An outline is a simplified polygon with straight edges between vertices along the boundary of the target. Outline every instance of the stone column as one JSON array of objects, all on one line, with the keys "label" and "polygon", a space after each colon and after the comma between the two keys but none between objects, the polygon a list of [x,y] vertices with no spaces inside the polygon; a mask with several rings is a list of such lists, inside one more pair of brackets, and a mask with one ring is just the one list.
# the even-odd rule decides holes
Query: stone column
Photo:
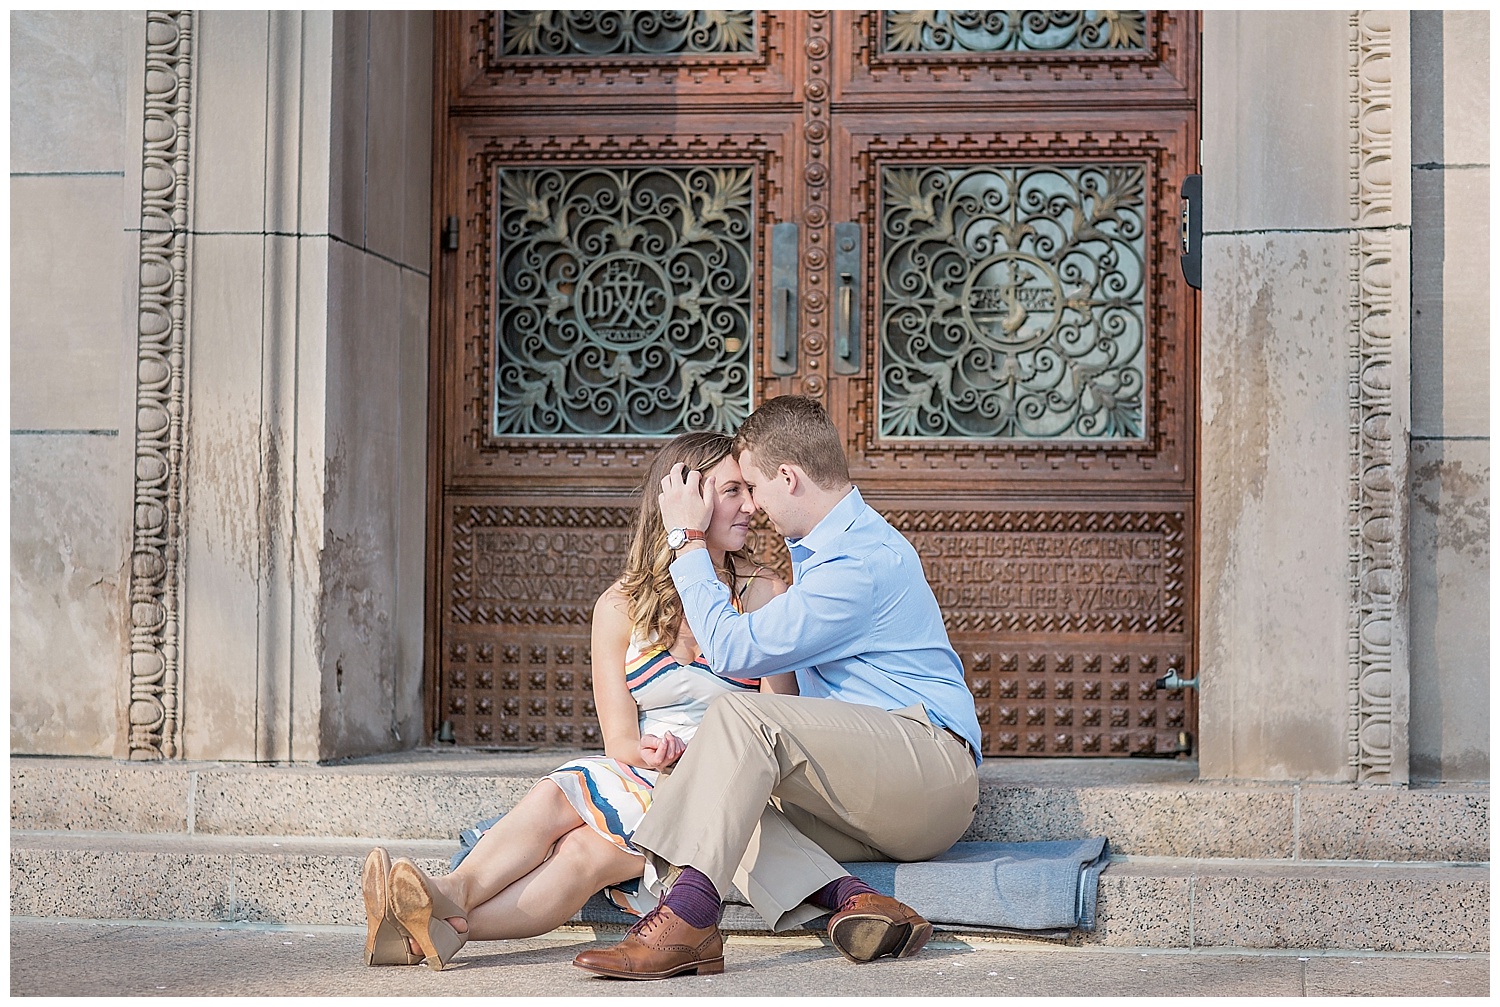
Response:
[{"label": "stone column", "polygon": [[[183,251],[173,257],[183,406],[173,411],[179,452],[158,472],[137,471],[137,497],[152,479],[178,486],[182,521],[160,555],[175,563],[177,642],[164,634],[159,659],[176,661],[175,687],[162,693],[164,730],[155,749],[132,736],[133,756],[300,762],[407,747],[419,741],[428,265],[431,15],[199,11],[194,23],[191,160],[176,163],[176,185],[191,194]],[[139,391],[157,380],[142,368]],[[156,428],[143,417],[140,437]]]},{"label": "stone column", "polygon": [[1368,12],[1209,12],[1204,15],[1203,161],[1205,213],[1202,361],[1200,574],[1201,772],[1204,777],[1405,782],[1407,770],[1406,542],[1405,483],[1410,364],[1407,315],[1409,194],[1404,171],[1409,116],[1406,17]]}]

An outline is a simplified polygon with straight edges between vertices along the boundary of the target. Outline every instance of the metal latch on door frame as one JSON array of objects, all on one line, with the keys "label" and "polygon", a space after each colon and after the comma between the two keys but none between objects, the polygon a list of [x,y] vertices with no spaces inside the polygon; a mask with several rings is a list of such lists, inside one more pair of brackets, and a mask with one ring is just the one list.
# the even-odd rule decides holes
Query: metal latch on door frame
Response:
[{"label": "metal latch on door frame", "polygon": [[1181,215],[1180,260],[1183,276],[1189,286],[1200,290],[1202,286],[1202,235],[1203,229],[1202,174],[1190,174],[1184,180],[1181,187]]}]

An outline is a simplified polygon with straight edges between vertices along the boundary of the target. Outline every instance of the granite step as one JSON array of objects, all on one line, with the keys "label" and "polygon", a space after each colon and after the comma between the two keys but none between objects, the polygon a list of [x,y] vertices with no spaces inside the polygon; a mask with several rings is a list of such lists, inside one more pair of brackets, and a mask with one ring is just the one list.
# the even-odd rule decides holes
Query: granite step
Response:
[{"label": "granite step", "polygon": [[[1099,880],[1098,929],[1070,937],[1070,944],[1149,949],[1214,948],[1336,950],[1425,953],[1488,952],[1489,866],[1416,862],[1260,860],[1130,856],[1115,858]],[[17,917],[363,926],[358,875],[370,838],[254,835],[155,834],[97,831],[41,831],[11,831],[11,913]],[[410,856],[432,872],[445,872],[453,842],[393,837],[378,841],[395,856]],[[764,925],[748,906],[729,905],[724,928],[739,932],[764,932]],[[595,922],[583,913],[575,923]]]},{"label": "granite step", "polygon": [[[981,804],[965,841],[1024,841],[1106,835],[1115,854],[1124,856],[1290,861],[1486,862],[1489,856],[1489,797],[1487,785],[1417,788],[1198,780],[1192,762],[1160,760],[987,760],[981,765]],[[541,775],[580,753],[556,751],[512,752],[436,749],[322,765],[276,765],[192,762],[136,763],[100,759],[12,757],[10,767],[12,828],[29,831],[81,831],[193,836],[350,837],[453,842],[460,829],[511,808]]]}]

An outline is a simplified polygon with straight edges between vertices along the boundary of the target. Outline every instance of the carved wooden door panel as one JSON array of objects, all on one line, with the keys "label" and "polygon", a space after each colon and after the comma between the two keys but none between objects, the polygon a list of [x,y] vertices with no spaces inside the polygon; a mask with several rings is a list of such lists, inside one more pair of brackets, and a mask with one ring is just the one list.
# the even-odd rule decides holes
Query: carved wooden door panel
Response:
[{"label": "carved wooden door panel", "polygon": [[[435,267],[428,661],[432,725],[449,724],[459,744],[596,747],[600,740],[589,693],[588,624],[593,601],[622,566],[640,467],[660,439],[685,429],[732,429],[760,400],[790,391],[821,397],[846,432],[857,484],[918,546],[966,666],[990,755],[1108,755],[1172,751],[1195,724],[1191,695],[1153,687],[1166,671],[1192,674],[1195,306],[1175,270],[1176,185],[1195,165],[1197,28],[1193,14],[1009,12],[548,12],[440,13],[434,214],[445,226]],[[785,550],[768,535],[761,551],[774,563]]]}]

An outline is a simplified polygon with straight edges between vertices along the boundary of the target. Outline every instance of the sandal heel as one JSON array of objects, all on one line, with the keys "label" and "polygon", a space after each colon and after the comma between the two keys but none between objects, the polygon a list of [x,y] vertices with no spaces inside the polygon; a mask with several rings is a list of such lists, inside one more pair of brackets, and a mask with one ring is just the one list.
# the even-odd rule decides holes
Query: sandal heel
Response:
[{"label": "sandal heel", "polygon": [[367,919],[367,933],[364,958],[367,966],[390,965],[412,965],[422,961],[422,956],[411,954],[406,933],[390,913],[388,898],[388,882],[391,864],[387,850],[377,847],[367,856],[362,869],[361,884]]},{"label": "sandal heel", "polygon": [[466,912],[434,888],[426,874],[414,863],[404,858],[396,861],[390,872],[389,899],[392,912],[400,926],[418,943],[424,954],[423,960],[431,970],[443,970],[467,941],[467,934],[458,932],[446,919],[452,917],[466,918]]}]

